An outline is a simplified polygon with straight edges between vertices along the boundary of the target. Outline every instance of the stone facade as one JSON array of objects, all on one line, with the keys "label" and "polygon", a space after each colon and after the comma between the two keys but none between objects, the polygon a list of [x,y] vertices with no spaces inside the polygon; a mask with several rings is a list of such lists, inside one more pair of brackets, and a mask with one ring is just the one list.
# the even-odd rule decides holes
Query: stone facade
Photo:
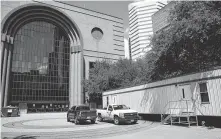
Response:
[{"label": "stone facade", "polygon": [[[5,1],[1,1],[1,20],[2,18],[1,27],[2,25],[1,32],[2,36],[1,43],[1,69],[2,73],[1,86],[2,84],[1,93],[2,105],[6,106],[6,105],[10,104],[10,93],[8,93],[10,72],[10,63],[12,55],[12,48],[17,46],[13,45],[14,41],[13,40],[16,34],[16,28],[17,30],[23,25],[34,20],[36,21],[39,19],[52,22],[57,25],[61,26],[65,30],[69,37],[71,50],[70,55],[69,89],[69,105],[81,104],[84,103],[83,90],[81,83],[82,79],[89,77],[89,63],[97,60],[108,59],[112,61],[118,60],[120,58],[124,58],[123,24],[123,20],[120,18],[75,6],[60,1],[25,1],[19,2]],[[95,33],[95,37],[92,36],[92,29],[97,28],[101,30],[100,38],[97,40],[96,35],[100,35]],[[39,12],[40,9],[43,12]]]}]

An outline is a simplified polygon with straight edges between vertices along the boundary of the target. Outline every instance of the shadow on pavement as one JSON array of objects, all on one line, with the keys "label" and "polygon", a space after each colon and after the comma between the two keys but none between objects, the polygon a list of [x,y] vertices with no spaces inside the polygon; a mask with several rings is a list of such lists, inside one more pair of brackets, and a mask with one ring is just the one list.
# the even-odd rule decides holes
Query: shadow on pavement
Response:
[{"label": "shadow on pavement", "polygon": [[37,139],[38,136],[32,136],[23,135],[15,137],[11,138],[5,137],[2,139]]},{"label": "shadow on pavement", "polygon": [[[82,121],[81,120],[80,125],[91,125],[98,124],[96,121],[94,124],[89,121]],[[73,123],[74,123],[74,122],[73,121]]]},{"label": "shadow on pavement", "polygon": [[[137,125],[139,123],[129,123],[123,122],[118,125]],[[108,123],[114,124],[114,122],[109,120],[108,120],[103,121],[101,122]]]}]

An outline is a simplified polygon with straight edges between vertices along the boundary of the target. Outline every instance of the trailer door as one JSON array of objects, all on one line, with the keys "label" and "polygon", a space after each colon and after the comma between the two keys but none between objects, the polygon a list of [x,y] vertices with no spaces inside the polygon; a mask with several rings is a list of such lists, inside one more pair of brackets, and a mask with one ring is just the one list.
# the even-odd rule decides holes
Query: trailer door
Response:
[{"label": "trailer door", "polygon": [[180,108],[182,109],[180,109],[182,113],[186,113],[194,111],[193,110],[192,94],[191,91],[190,84],[185,84],[187,85],[180,85],[179,87],[179,91],[181,98],[182,101],[180,103]]},{"label": "trailer door", "polygon": [[118,96],[114,95],[112,97],[112,104],[117,104],[117,97]]}]

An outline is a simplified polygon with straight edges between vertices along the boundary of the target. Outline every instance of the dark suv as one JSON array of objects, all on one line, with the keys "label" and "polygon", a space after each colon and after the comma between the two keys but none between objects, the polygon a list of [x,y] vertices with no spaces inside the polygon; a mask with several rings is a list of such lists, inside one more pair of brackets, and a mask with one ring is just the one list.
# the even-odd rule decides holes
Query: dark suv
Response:
[{"label": "dark suv", "polygon": [[96,120],[97,116],[96,114],[96,110],[90,110],[89,106],[83,105],[77,105],[79,106],[74,106],[69,109],[67,113],[67,122],[73,121],[76,124],[78,124],[82,122],[83,121],[90,120],[92,124],[94,124]]}]

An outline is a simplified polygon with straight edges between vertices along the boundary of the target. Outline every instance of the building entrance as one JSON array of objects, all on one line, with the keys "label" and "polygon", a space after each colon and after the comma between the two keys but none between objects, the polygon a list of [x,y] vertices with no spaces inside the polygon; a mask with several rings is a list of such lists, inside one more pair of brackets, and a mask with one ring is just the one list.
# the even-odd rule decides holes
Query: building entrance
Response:
[{"label": "building entrance", "polygon": [[11,73],[10,75],[11,77],[9,91],[10,92],[9,103],[12,105],[17,105],[22,102],[23,103],[27,103],[28,109],[30,111],[44,111],[42,112],[59,110],[60,111],[64,111],[69,104],[69,72],[70,42],[65,32],[60,28],[50,23],[41,21],[35,21],[27,24],[20,28],[15,37],[14,46],[12,53]]}]

